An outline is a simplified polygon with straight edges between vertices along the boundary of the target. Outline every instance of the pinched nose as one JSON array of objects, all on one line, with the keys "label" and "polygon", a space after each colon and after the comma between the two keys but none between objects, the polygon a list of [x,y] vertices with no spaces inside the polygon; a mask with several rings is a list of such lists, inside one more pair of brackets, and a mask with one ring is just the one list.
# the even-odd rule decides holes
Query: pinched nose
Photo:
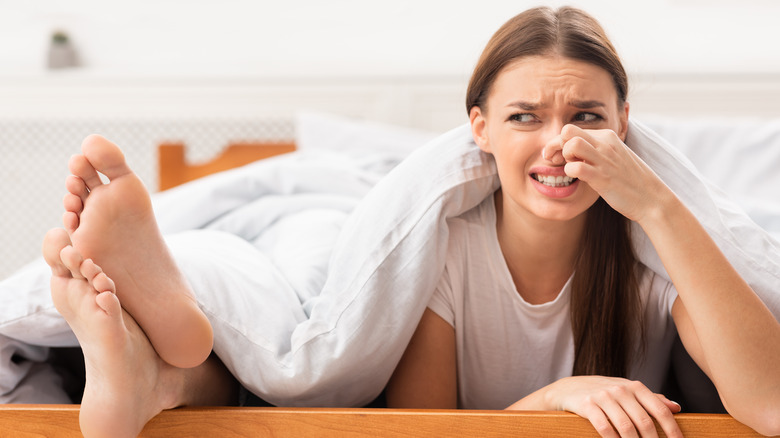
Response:
[{"label": "pinched nose", "polygon": [[555,165],[561,165],[565,164],[565,160],[562,153],[563,145],[563,141],[562,136],[559,134],[550,139],[545,145],[542,149],[542,157],[547,161]]}]

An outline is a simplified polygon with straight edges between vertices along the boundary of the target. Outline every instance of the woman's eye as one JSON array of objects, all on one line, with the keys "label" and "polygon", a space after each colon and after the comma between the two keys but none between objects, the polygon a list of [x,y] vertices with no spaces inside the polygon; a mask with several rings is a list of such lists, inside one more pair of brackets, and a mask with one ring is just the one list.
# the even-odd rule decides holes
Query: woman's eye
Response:
[{"label": "woman's eye", "polygon": [[592,123],[600,121],[603,119],[600,115],[593,113],[586,112],[582,112],[577,114],[573,120],[577,122],[588,123]]},{"label": "woman's eye", "polygon": [[521,123],[527,123],[535,121],[536,119],[534,115],[529,113],[520,113],[518,114],[514,114],[510,116],[510,120],[513,121]]}]

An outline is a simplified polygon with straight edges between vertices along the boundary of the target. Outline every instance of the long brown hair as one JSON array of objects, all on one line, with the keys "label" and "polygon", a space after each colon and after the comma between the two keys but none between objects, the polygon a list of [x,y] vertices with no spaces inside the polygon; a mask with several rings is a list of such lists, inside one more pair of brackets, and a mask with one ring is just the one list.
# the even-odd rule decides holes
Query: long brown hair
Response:
[{"label": "long brown hair", "polygon": [[[639,292],[635,268],[636,260],[631,243],[629,221],[600,198],[588,210],[585,228],[581,242],[581,251],[576,261],[570,309],[575,351],[573,375],[589,374],[626,377],[638,340],[640,346],[644,346],[644,333]],[[611,75],[618,95],[618,104],[622,107],[627,98],[628,80],[620,59],[599,23],[593,18],[579,9],[564,7],[557,10],[542,7],[528,10],[512,18],[495,33],[482,53],[469,83],[466,99],[467,113],[475,106],[485,112],[486,100],[497,76],[506,65],[522,57],[537,55],[557,55],[586,62],[602,68]]]}]

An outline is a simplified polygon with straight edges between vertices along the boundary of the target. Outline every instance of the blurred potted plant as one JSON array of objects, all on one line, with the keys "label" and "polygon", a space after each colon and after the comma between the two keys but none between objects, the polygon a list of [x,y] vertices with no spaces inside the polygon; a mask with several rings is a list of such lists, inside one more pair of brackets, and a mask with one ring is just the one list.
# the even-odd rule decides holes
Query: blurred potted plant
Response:
[{"label": "blurred potted plant", "polygon": [[52,33],[48,55],[48,69],[58,69],[72,67],[76,67],[78,63],[76,52],[70,42],[69,36],[63,31],[56,31]]}]

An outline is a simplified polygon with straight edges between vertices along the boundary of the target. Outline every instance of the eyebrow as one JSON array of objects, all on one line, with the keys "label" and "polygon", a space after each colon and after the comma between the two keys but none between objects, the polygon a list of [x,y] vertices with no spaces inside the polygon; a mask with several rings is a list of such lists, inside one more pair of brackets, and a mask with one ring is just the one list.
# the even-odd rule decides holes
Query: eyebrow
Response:
[{"label": "eyebrow", "polygon": [[[588,109],[600,107],[606,107],[606,104],[597,100],[573,100],[566,103],[569,105],[581,109]],[[527,111],[533,111],[545,108],[546,106],[538,102],[522,101],[516,101],[507,105],[507,107],[512,107]]]},{"label": "eyebrow", "polygon": [[542,108],[545,106],[540,103],[524,101],[516,101],[507,105],[507,107],[514,107],[526,111],[534,111]]},{"label": "eyebrow", "polygon": [[606,104],[600,101],[594,100],[575,100],[567,103],[570,105],[580,109],[587,109],[601,107],[606,107]]}]

